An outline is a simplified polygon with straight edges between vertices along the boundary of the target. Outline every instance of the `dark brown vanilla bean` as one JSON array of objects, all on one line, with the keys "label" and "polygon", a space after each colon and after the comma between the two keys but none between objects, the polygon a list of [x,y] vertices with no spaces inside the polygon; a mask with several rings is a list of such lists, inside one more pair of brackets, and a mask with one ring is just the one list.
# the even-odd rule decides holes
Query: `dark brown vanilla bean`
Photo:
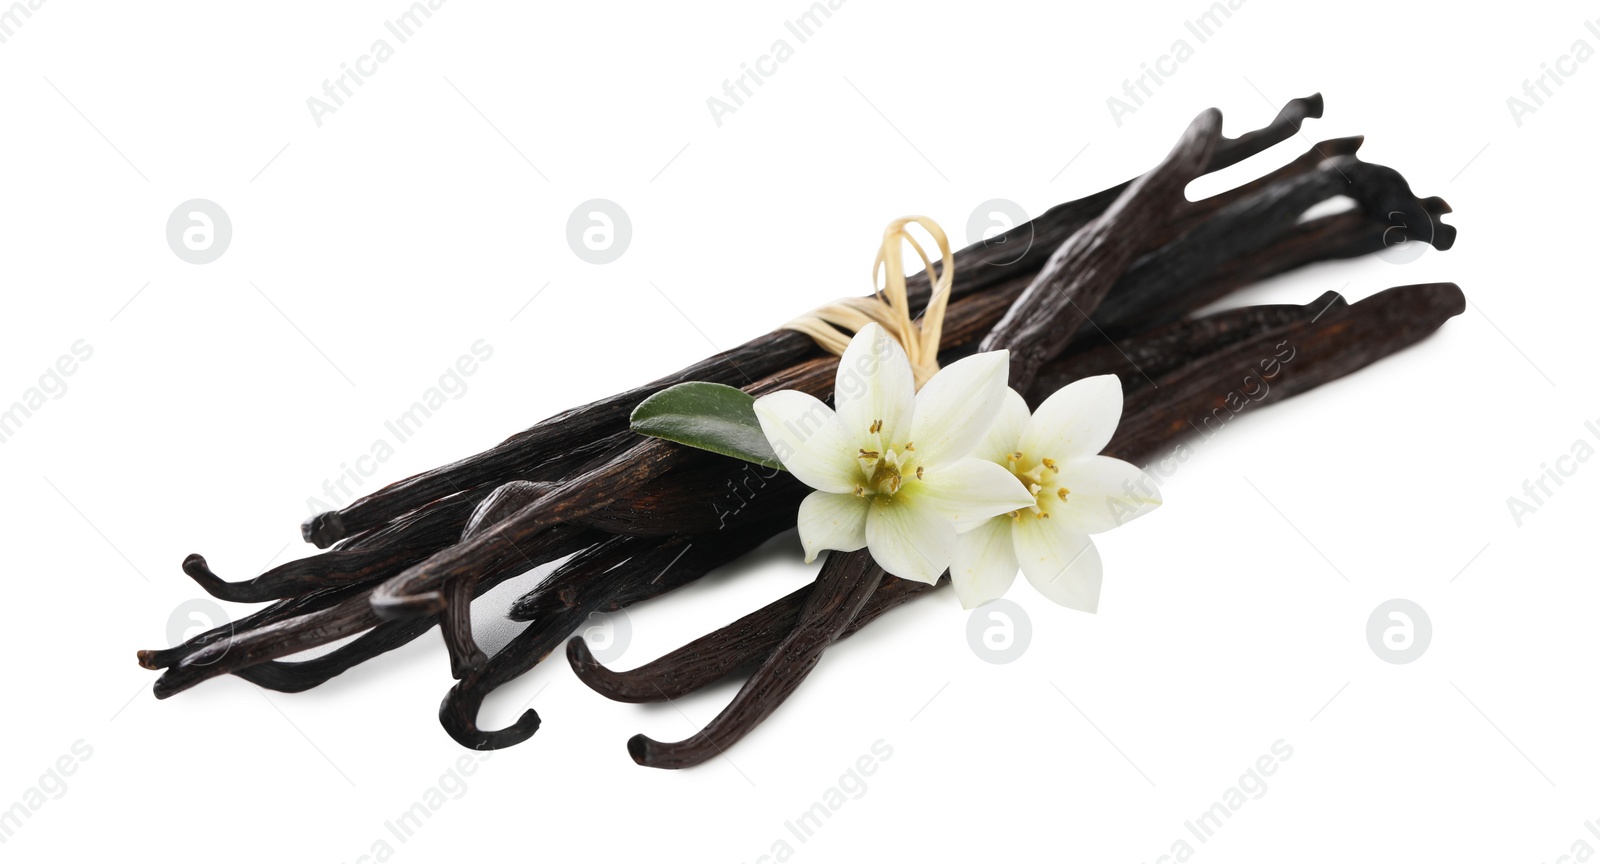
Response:
[{"label": "dark brown vanilla bean", "polygon": [[1165,325],[1117,343],[1103,342],[1099,347],[1067,355],[1045,366],[1025,395],[1032,408],[1071,382],[1096,375],[1115,374],[1121,378],[1125,393],[1135,393],[1151,386],[1154,380],[1243,340],[1259,337],[1299,321],[1306,321],[1348,304],[1338,292],[1328,291],[1306,305],[1261,305],[1242,307]]},{"label": "dark brown vanilla bean", "polygon": [[[1267,187],[1251,183],[1180,210],[1184,214],[1204,209],[1210,216],[1203,222],[1188,221],[1189,229],[1172,242],[1140,258],[1116,284],[1092,315],[1093,327],[1083,329],[1069,347],[1080,349],[1178,319],[1243,286],[1315,261],[1343,258],[1379,251],[1394,239],[1396,221],[1426,222],[1428,241],[1442,251],[1453,245],[1455,230],[1440,220],[1450,209],[1440,198],[1416,199],[1402,176],[1388,168],[1361,162],[1352,155],[1361,139],[1349,138],[1322,142],[1274,174],[1277,182]],[[1001,308],[1019,293],[1025,281],[1017,278],[968,301],[974,314],[946,323],[946,346],[958,347],[981,337],[993,311]],[[1355,199],[1361,209],[1299,223],[1297,217],[1314,206],[1341,195]],[[1323,152],[1339,155],[1323,159]]]},{"label": "dark brown vanilla bean", "polygon": [[[816,583],[797,590],[654,661],[625,672],[612,671],[598,662],[582,637],[567,641],[567,658],[578,678],[597,692],[615,701],[638,703],[667,701],[691,694],[736,672],[746,671],[772,654],[794,629]],[[838,636],[844,639],[883,614],[915,596],[933,590],[936,586],[886,575],[868,601]],[[938,584],[947,584],[948,578],[943,576]]]},{"label": "dark brown vanilla bean", "polygon": [[[330,643],[376,626],[380,621],[366,592],[355,592],[331,606],[304,614],[272,621],[247,630],[236,628],[226,636],[192,651],[167,668],[155,684],[154,691],[157,698],[166,698],[211,678]],[[577,551],[576,544],[592,542],[589,530],[578,526],[560,526],[523,547],[524,560],[513,562],[502,562],[483,575],[484,580],[507,577],[526,570],[529,565],[554,560]]]},{"label": "dark brown vanilla bean", "polygon": [[[315,658],[301,661],[269,661],[234,670],[233,674],[265,688],[283,692],[300,692],[317,686],[359,664],[409,643],[440,623],[436,615],[381,623],[348,644]],[[480,504],[462,535],[471,536],[490,527],[507,513],[520,508],[531,485],[518,482],[501,486]],[[473,588],[473,596],[479,596],[519,572],[519,567],[477,581]],[[603,541],[605,535],[592,531],[572,537],[572,552],[590,548]],[[453,667],[459,665],[453,653]],[[451,650],[460,653],[464,649],[456,647]],[[470,630],[465,635],[470,642]]]},{"label": "dark brown vanilla bean", "polygon": [[1200,200],[1179,209],[1173,229],[1174,236],[1183,234],[1209,219],[1222,209],[1240,200],[1260,193],[1303,174],[1310,173],[1329,161],[1341,157],[1351,157],[1357,154],[1364,142],[1364,136],[1356,135],[1317,141],[1295,159],[1259,177],[1217,195]]},{"label": "dark brown vanilla bean", "polygon": [[[345,645],[312,659],[298,661],[286,660],[272,660],[234,670],[232,674],[264,688],[282,692],[300,692],[313,688],[362,663],[405,645],[426,633],[440,622],[435,615],[381,623]],[[521,568],[514,568],[499,574],[492,574],[474,584],[474,595],[479,596],[519,573]],[[574,549],[592,547],[603,535],[592,535],[574,540]]]},{"label": "dark brown vanilla bean", "polygon": [[[819,353],[809,338],[791,331],[779,330],[636,389],[552,417],[482,453],[384,487],[342,509],[312,516],[302,527],[306,540],[322,547],[381,524],[445,495],[532,472],[575,440],[616,431],[639,401],[669,385],[686,381],[712,381],[741,386]],[[955,298],[999,284],[1014,274],[1037,271],[1047,253],[1110,205],[1136,179],[1084,198],[1063,204],[997,238],[974,244],[956,253],[957,272],[964,274],[951,291]],[[1295,135],[1304,120],[1322,116],[1323,104],[1320,94],[1290,101],[1268,126],[1231,139],[1221,138],[1204,168],[1212,172],[1231,166]],[[914,303],[925,301],[929,287],[925,274],[908,278],[908,293]]]},{"label": "dark brown vanilla bean", "polygon": [[[475,570],[443,582],[438,593],[444,598],[444,606],[435,613],[450,663],[452,677],[460,679],[487,660],[487,656],[478,646],[473,635],[471,616],[471,600],[477,593],[481,570]],[[472,512],[460,535],[460,540],[465,541],[495,530],[517,513],[534,505],[559,489],[556,484],[517,481],[496,487]],[[506,558],[511,564],[503,569],[524,569],[512,558]],[[535,562],[527,561],[530,568]]]},{"label": "dark brown vanilla bean", "polygon": [[[1129,401],[1132,419],[1117,435],[1126,447],[1141,450],[1171,439],[1176,424],[1208,437],[1243,412],[1281,400],[1349,374],[1420,341],[1465,309],[1465,297],[1454,283],[1430,283],[1391,288],[1343,309],[1336,308],[1312,322],[1296,324],[1264,338],[1239,342],[1219,354],[1204,367],[1193,363],[1160,379],[1160,401],[1171,409],[1172,417],[1159,419],[1141,408],[1158,397],[1142,390]],[[1234,385],[1218,390],[1218,376],[1232,374]]]},{"label": "dark brown vanilla bean", "polygon": [[709,537],[692,535],[663,541],[644,537],[617,537],[595,546],[562,565],[547,581],[561,589],[542,595],[551,601],[543,605],[533,623],[492,657],[458,681],[441,703],[439,720],[451,737],[465,747],[482,750],[511,746],[527,739],[539,728],[538,713],[528,709],[511,727],[487,731],[478,727],[477,716],[484,700],[491,692],[536,666],[595,613],[613,610],[624,600],[632,602],[665,593],[738,558],[781,529],[776,523]]},{"label": "dark brown vanilla bean", "polygon": [[521,548],[551,528],[585,516],[615,501],[671,468],[682,464],[689,458],[686,449],[658,439],[647,439],[608,463],[556,485],[533,504],[497,524],[494,528],[447,548],[379,585],[370,601],[380,617],[391,620],[416,615],[436,614],[444,609],[447,601],[441,590],[448,581],[523,555]]},{"label": "dark brown vanilla bean", "polygon": [[[452,677],[458,680],[487,660],[487,656],[478,646],[473,635],[470,602],[476,594],[480,579],[474,576],[455,580],[444,588],[447,604],[439,615],[438,621],[450,664]],[[506,572],[515,572],[509,567]]]},{"label": "dark brown vanilla bean", "polygon": [[[747,468],[710,453],[692,452],[683,454],[684,468],[668,471],[607,506],[568,522],[618,534],[638,536],[699,534],[738,529],[771,513],[793,513],[807,489],[788,474],[769,469],[745,470],[744,475],[729,479],[730,467]],[[469,570],[465,575],[452,577],[443,590],[448,604],[438,614],[454,677],[458,679],[487,660],[473,639],[469,603],[477,580]],[[518,483],[500,487],[476,511],[462,538],[463,542],[500,529],[520,512],[536,505],[555,488],[554,484]],[[762,508],[748,507],[757,490],[763,494]]]},{"label": "dark brown vanilla bean", "polygon": [[1091,314],[1139,254],[1155,249],[1165,215],[1182,204],[1184,187],[1204,170],[1220,138],[1221,114],[1213,108],[1201,113],[1191,124],[1164,162],[1134,182],[1102,213],[1072,235],[1052,255],[1039,274],[980,345],[980,351],[1010,349],[1012,385],[1025,390],[1041,366],[1062,352],[1061,338],[1069,336]]},{"label": "dark brown vanilla bean", "polygon": [[[1132,387],[1125,417],[1106,453],[1136,464],[1146,464],[1225,415],[1230,420],[1243,411],[1296,395],[1350,373],[1419,341],[1464,309],[1464,299],[1455,284],[1441,283],[1393,288],[1351,306],[1330,298],[1323,314],[1282,325],[1274,323],[1247,339],[1230,342],[1160,377],[1160,388]],[[579,678],[602,694],[619,701],[644,702],[679,698],[762,661],[794,625],[812,588],[807,586],[648,664],[626,672],[611,671],[597,663],[580,639],[568,642],[568,657]],[[894,608],[935,587],[891,578],[886,580],[840,637],[847,636]],[[1157,342],[1170,339],[1174,331],[1167,328],[1148,335]],[[1275,361],[1271,375],[1261,365],[1263,359]],[[1281,358],[1285,346],[1295,351],[1286,363]]]},{"label": "dark brown vanilla bean", "polygon": [[166,668],[208,645],[228,637],[236,631],[250,629],[329,608],[350,597],[368,590],[365,585],[346,583],[334,587],[313,590],[297,596],[285,598],[239,619],[216,626],[169,648],[138,650],[137,657],[139,664],[146,669],[157,670]]},{"label": "dark brown vanilla bean", "polygon": [[[1107,335],[1141,332],[1210,304],[1236,289],[1317,261],[1335,260],[1381,251],[1393,224],[1385,212],[1370,216],[1356,209],[1300,223],[1291,218],[1273,226],[1249,222],[1248,214],[1264,212],[1273,201],[1283,202],[1283,195],[1271,194],[1258,203],[1235,197],[1238,206],[1219,207],[1217,230],[1193,231],[1140,259],[1116,284],[1108,297],[1094,313],[1095,329],[1080,331],[1067,350],[1080,351],[1106,344]],[[1015,280],[952,306],[944,330],[949,357],[963,356],[1023,290],[1027,280]],[[1355,173],[1359,182],[1378,187],[1362,191],[1362,197],[1377,200],[1394,195],[1393,180],[1405,189],[1403,178],[1386,170]],[[1307,183],[1298,185],[1296,199],[1308,209],[1328,198],[1315,193],[1332,191],[1327,183]],[[1418,202],[1434,224],[1450,209],[1441,199],[1431,198]],[[1446,250],[1454,237],[1453,229],[1436,232],[1438,247]],[[1208,272],[1200,268],[1203,262],[1213,262],[1220,256],[1226,256]],[[1199,257],[1193,250],[1204,244],[1213,248]]]},{"label": "dark brown vanilla bean", "polygon": [[660,742],[640,734],[627,741],[629,755],[641,766],[673,769],[691,767],[714,758],[755,728],[793,693],[819,661],[825,649],[835,641],[865,605],[886,575],[865,551],[845,554],[830,553],[798,614],[794,625],[760,665],[724,710],[694,737],[671,743]]},{"label": "dark brown vanilla bean", "polygon": [[[381,623],[349,643],[318,657],[301,661],[280,660],[268,661],[234,670],[232,674],[260,687],[279,692],[302,692],[316,687],[360,664],[397,649],[427,633],[438,623],[434,616]],[[487,591],[491,585],[480,580],[479,591]]]},{"label": "dark brown vanilla bean", "polygon": [[166,669],[154,685],[154,695],[163,700],[210,678],[229,673],[236,669],[325,644],[372,626],[376,621],[365,598],[359,595],[343,600],[331,607],[294,618],[273,622],[251,630],[233,634],[192,653]]},{"label": "dark brown vanilla bean", "polygon": [[[956,266],[958,278],[952,295],[959,296],[963,290],[983,290],[1021,276],[1030,277],[1040,269],[1054,250],[1092,219],[1102,214],[1138,177],[1092,195],[1054,206],[1037,218],[957,253]],[[1212,153],[1204,173],[1211,173],[1232,166],[1296,135],[1305,119],[1321,118],[1324,106],[1320,93],[1288,102],[1269,125],[1234,138],[1221,137]],[[924,301],[929,289],[926,273],[908,277],[908,293],[914,305]],[[1224,203],[1226,198],[1208,203],[1202,201],[1186,213],[1177,214],[1179,231],[1187,220],[1203,218],[1211,207]],[[1322,157],[1314,153],[1296,161],[1301,168]],[[1327,155],[1337,155],[1342,151],[1337,144]],[[1241,195],[1253,192],[1248,183]],[[1297,169],[1287,166],[1282,170],[1292,173]]]},{"label": "dark brown vanilla bean", "polygon": [[[1374,233],[1380,244],[1394,223],[1436,225],[1430,233],[1432,245],[1443,251],[1454,244],[1455,228],[1437,222],[1424,202],[1416,197],[1401,174],[1385,166],[1363,162],[1353,156],[1342,156],[1320,163],[1316,168],[1230,204],[1186,234],[1181,242],[1176,242],[1152,255],[1167,258],[1161,269],[1170,272],[1189,270],[1209,274],[1228,262],[1250,257],[1230,251],[1229,235],[1237,225],[1261,226],[1252,245],[1258,248],[1292,230],[1296,217],[1317,203],[1341,195],[1353,196],[1367,215],[1385,220],[1381,227],[1374,223]],[[1161,278],[1157,267],[1132,272],[1092,315],[1101,329],[1113,337],[1127,333],[1130,325],[1146,327],[1178,320],[1186,313],[1184,299],[1210,301],[1202,295],[1189,295],[1185,287]]]},{"label": "dark brown vanilla bean", "polygon": [[[1393,224],[1382,214],[1371,216],[1358,211],[1347,211],[1297,224],[1288,234],[1247,256],[1235,258],[1219,266],[1204,280],[1185,295],[1185,303],[1200,308],[1223,298],[1243,286],[1253,284],[1311,263],[1352,258],[1380,252],[1392,245]],[[1119,329],[1145,329],[1170,319],[1170,311],[1150,309],[1134,316],[1136,320],[1123,323]],[[1437,197],[1421,199],[1422,206],[1434,225],[1442,225],[1441,217],[1451,211],[1449,205]],[[1441,251],[1450,247],[1436,244]]]},{"label": "dark brown vanilla bean", "polygon": [[[370,590],[370,582],[399,570],[411,559],[387,550],[412,546],[419,535],[426,535],[441,548],[450,542],[451,526],[459,523],[471,502],[466,497],[454,497],[414,512],[379,530],[349,541],[341,548],[276,567],[256,579],[227,584],[211,573],[202,556],[192,555],[184,560],[184,571],[215,596],[231,601],[260,602],[249,597],[265,599],[284,591],[284,599],[241,619],[217,626],[168,649],[138,651],[139,664],[150,669],[166,668],[207,644],[266,624],[332,608],[344,599]],[[385,573],[375,568],[356,574],[353,570],[390,557],[401,563]],[[287,593],[288,588],[298,586],[302,594]]]},{"label": "dark brown vanilla bean", "polygon": [[[138,651],[139,663],[149,669],[169,667],[211,643],[285,619],[298,618],[303,622],[318,621],[310,613],[327,611],[357,593],[368,594],[372,583],[391,576],[460,539],[461,525],[469,518],[480,495],[467,494],[450,497],[408,514],[391,524],[346,541],[341,548],[277,567],[258,578],[237,583],[225,583],[210,572],[203,557],[192,555],[184,561],[184,571],[216,597],[247,602],[257,601],[298,588],[306,593],[279,602],[242,619],[211,629],[169,649]],[[582,532],[572,532],[571,546],[564,555],[586,546]],[[576,448],[572,457],[594,461],[592,448]],[[337,662],[319,660],[315,668],[333,668]],[[604,443],[615,452],[622,435]],[[382,640],[370,640],[363,645],[388,644]],[[414,635],[390,647],[398,647]]]},{"label": "dark brown vanilla bean", "polygon": [[407,515],[396,523],[344,549],[334,550],[280,565],[255,578],[238,582],[227,582],[214,575],[203,556],[192,554],[183,563],[183,571],[212,596],[231,602],[264,602],[340,582],[365,582],[387,577],[419,561],[459,539],[462,523],[478,503],[472,496],[454,496]]},{"label": "dark brown vanilla bean", "polygon": [[[215,627],[169,649],[138,651],[140,665],[153,669],[166,668],[213,642],[272,623],[292,618],[314,621],[310,613],[326,611],[356,593],[368,594],[372,583],[388,577],[460,539],[461,526],[475,510],[473,504],[482,495],[453,496],[409,514],[391,524],[344,542],[338,549],[282,565],[255,579],[229,584],[212,574],[203,557],[191,554],[184,562],[184,571],[215,596],[232,601],[257,602],[281,594],[287,598],[239,620]],[[397,647],[429,628],[425,628],[394,643],[390,639],[358,640],[362,645],[334,652],[338,657],[290,664],[310,669],[334,670],[343,658],[353,658],[378,645]],[[395,637],[409,628],[387,628],[385,633]],[[589,544],[576,539],[570,553]],[[295,678],[294,689],[305,689],[298,684],[311,678]],[[294,590],[304,591],[297,597],[289,593]],[[260,677],[272,679],[270,670]],[[612,440],[611,449],[619,449]]]},{"label": "dark brown vanilla bean", "polygon": [[[497,730],[485,730],[479,727],[477,718],[484,699],[492,692],[537,665],[553,648],[551,634],[560,631],[564,638],[583,624],[592,610],[578,604],[578,592],[603,580],[606,575],[617,571],[633,557],[633,549],[648,542],[639,538],[613,537],[580,553],[559,568],[547,581],[559,581],[573,592],[574,602],[520,633],[498,652],[462,676],[446,695],[440,706],[440,720],[449,735],[464,747],[477,750],[497,749],[521,743],[536,732],[540,725],[538,712],[528,709],[510,726]],[[658,551],[670,545],[662,544]]]}]

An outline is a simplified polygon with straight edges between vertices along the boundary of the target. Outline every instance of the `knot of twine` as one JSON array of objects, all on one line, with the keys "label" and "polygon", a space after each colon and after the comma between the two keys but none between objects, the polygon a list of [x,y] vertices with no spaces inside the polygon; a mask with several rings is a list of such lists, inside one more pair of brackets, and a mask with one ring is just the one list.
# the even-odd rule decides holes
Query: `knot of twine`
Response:
[{"label": "knot of twine", "polygon": [[[823,349],[842,356],[853,335],[871,323],[878,323],[900,343],[909,358],[918,390],[939,370],[937,356],[953,277],[954,261],[948,238],[938,224],[925,216],[908,216],[894,220],[886,227],[872,271],[874,296],[845,298],[825,305],[786,324],[784,328],[810,335]],[[922,262],[930,278],[931,294],[918,321],[913,319],[907,294],[902,244],[909,244]],[[906,229],[913,224],[921,226],[934,240],[940,252],[940,266],[935,277],[934,266],[922,245]]]}]

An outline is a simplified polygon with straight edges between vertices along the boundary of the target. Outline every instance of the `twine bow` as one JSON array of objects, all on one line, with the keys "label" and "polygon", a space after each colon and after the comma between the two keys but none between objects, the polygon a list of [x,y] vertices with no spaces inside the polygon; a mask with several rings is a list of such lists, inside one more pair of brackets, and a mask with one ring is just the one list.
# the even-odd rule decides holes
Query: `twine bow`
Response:
[{"label": "twine bow", "polygon": [[[841,356],[853,335],[870,323],[880,323],[902,345],[910,361],[916,386],[920,389],[939,369],[937,357],[953,274],[954,262],[948,238],[938,224],[925,216],[907,216],[892,221],[886,228],[873,268],[874,296],[842,299],[821,307],[783,326],[810,336],[825,350]],[[911,245],[930,276],[931,294],[919,320],[914,320],[908,303],[902,243]],[[922,245],[906,229],[913,224],[921,226],[932,237],[940,250],[940,267],[935,278],[933,264]]]}]

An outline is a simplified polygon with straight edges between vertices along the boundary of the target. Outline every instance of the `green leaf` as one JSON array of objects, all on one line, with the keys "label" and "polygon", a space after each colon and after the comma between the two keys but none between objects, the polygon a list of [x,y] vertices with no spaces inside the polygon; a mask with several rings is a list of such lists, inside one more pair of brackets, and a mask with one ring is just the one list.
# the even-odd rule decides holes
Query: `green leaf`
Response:
[{"label": "green leaf", "polygon": [[708,382],[687,382],[667,388],[647,398],[634,409],[630,419],[632,431],[778,469],[783,468],[761,428],[753,410],[754,397],[734,387]]}]

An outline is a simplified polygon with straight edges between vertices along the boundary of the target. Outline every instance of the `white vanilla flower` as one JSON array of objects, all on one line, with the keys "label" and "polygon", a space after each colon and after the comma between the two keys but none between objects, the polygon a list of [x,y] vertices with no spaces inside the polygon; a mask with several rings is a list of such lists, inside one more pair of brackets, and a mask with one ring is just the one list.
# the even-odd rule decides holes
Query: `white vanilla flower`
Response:
[{"label": "white vanilla flower", "polygon": [[1101,561],[1089,535],[1106,531],[1154,509],[1161,503],[1158,490],[1136,465],[1099,454],[1113,435],[1122,414],[1122,390],[1117,376],[1104,375],[1078,380],[1048,397],[1031,417],[1024,399],[1008,388],[991,429],[972,455],[1008,468],[1029,492],[1028,506],[986,521],[961,537],[951,568],[952,582],[964,607],[972,608],[1005,594],[1020,567],[1032,585],[1055,603],[1091,613],[1097,608],[1102,576]]},{"label": "white vanilla flower", "polygon": [[798,529],[808,563],[824,548],[848,553],[866,547],[876,562],[890,574],[931,584],[946,570],[956,552],[958,532],[1034,502],[1005,467],[968,455],[984,436],[1005,398],[1010,355],[1005,351],[981,353],[958,361],[939,371],[917,392],[911,366],[902,346],[875,322],[857,332],[840,358],[834,395],[837,412],[810,394],[785,390],[757,398],[753,407],[762,430],[783,466],[814,491],[799,506]]}]

